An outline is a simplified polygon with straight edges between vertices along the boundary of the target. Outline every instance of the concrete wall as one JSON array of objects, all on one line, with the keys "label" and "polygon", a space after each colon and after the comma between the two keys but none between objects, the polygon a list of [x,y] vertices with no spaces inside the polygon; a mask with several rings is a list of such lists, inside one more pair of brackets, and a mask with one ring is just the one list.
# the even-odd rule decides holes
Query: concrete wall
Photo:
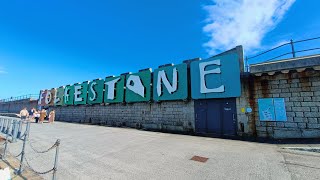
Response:
[{"label": "concrete wall", "polygon": [[[250,118],[256,119],[256,132],[259,137],[288,138],[320,138],[320,71],[311,70],[307,70],[299,73],[290,71],[288,74],[262,75],[264,76],[254,78],[254,88],[252,93],[254,97],[254,113]],[[271,122],[259,121],[258,106],[257,102],[258,98],[279,98],[285,98],[287,121],[285,122]]]},{"label": "concrete wall", "polygon": [[21,100],[8,102],[3,103],[5,102],[0,103],[0,112],[11,113],[19,113],[21,109],[23,109],[25,106],[29,111],[32,108],[37,108],[37,100],[25,99]]},{"label": "concrete wall", "polygon": [[[253,91],[254,81],[253,77],[248,73],[242,73],[241,76],[241,96],[236,99],[237,111],[238,132],[239,135],[244,136],[255,136],[256,134],[256,130],[254,113],[247,113],[246,110],[248,108],[252,108],[254,112],[255,110],[255,102],[254,98],[252,94]],[[244,112],[242,111],[245,110]]]},{"label": "concrete wall", "polygon": [[195,120],[194,111],[194,102],[190,101],[186,102],[182,101],[175,101],[173,102],[151,103],[114,104],[104,105],[86,105],[72,106],[50,107],[49,111],[53,109],[56,111],[56,120],[62,121],[87,123],[115,126],[123,126],[137,128],[141,128],[155,130],[185,132],[194,131],[194,124]]},{"label": "concrete wall", "polygon": [[[312,70],[308,70],[301,72],[291,71],[287,74],[279,73],[272,75],[255,76],[243,73],[241,79],[242,95],[236,99],[237,107],[238,134],[244,136],[272,137],[273,138],[320,138],[320,71]],[[112,126],[122,126],[155,130],[185,132],[194,132],[195,128],[194,101],[191,100],[187,101],[170,101],[159,103],[144,103],[97,105],[83,105],[73,106],[51,107],[50,110],[56,109],[56,120],[63,121],[85,123],[98,124]],[[258,98],[285,98],[287,122],[273,122],[259,121],[258,102]],[[17,113],[24,107],[32,108],[37,106],[37,101],[23,100],[0,104],[0,111]],[[243,112],[243,109],[252,108],[253,113]]]}]

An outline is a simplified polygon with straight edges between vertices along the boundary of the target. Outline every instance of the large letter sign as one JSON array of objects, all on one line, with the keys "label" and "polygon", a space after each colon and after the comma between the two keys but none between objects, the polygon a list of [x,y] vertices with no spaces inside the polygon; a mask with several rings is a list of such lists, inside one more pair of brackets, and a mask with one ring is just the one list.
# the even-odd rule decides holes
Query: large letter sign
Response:
[{"label": "large letter sign", "polygon": [[78,105],[82,104],[80,105],[86,104],[87,100],[87,95],[88,81],[84,81],[86,82],[74,84],[74,105]]},{"label": "large letter sign", "polygon": [[188,95],[188,91],[187,70],[187,65],[185,64],[178,64],[180,65],[162,67],[158,69],[156,69],[153,75],[153,98],[155,101],[168,100],[172,100],[187,99]]},{"label": "large letter sign", "polygon": [[41,90],[40,93],[38,103],[38,105],[43,106],[45,105],[45,101],[44,103],[45,99],[45,90]]},{"label": "large letter sign", "polygon": [[98,104],[103,102],[103,98],[104,80],[102,79],[96,79],[92,81],[91,81],[88,86],[88,94],[87,103],[90,104]]},{"label": "large letter sign", "polygon": [[147,70],[141,71],[137,73],[131,74],[126,75],[126,91],[125,96],[126,102],[141,102],[150,101],[150,97],[151,91],[150,93],[151,87],[151,69],[149,69]]},{"label": "large letter sign", "polygon": [[161,66],[152,73],[151,69],[145,69],[133,74],[123,74],[119,76],[109,76],[104,79],[96,79],[91,82],[76,83],[76,84],[49,90],[42,90],[40,93],[38,104],[42,106],[55,105],[55,106],[70,105],[101,104],[124,103],[147,102],[151,101],[151,95],[153,100],[157,102],[175,100],[186,100],[191,95],[192,99],[228,98],[233,97],[238,97],[241,95],[240,70],[239,53],[237,49],[203,60],[188,60],[181,64],[175,65],[169,65]]},{"label": "large letter sign", "polygon": [[74,89],[73,85],[67,85],[64,89],[64,104],[67,105],[73,105],[74,95]]},{"label": "large letter sign", "polygon": [[119,103],[124,101],[124,86],[125,76],[121,75],[123,76],[113,77],[115,76],[107,77],[106,76],[105,83],[105,89],[104,102],[107,103]]},{"label": "large letter sign", "polygon": [[192,85],[191,90],[192,98],[195,99],[218,98],[236,97],[240,96],[240,70],[238,58],[238,54],[228,54],[220,56],[211,58],[204,60],[196,61],[191,63],[191,81]]},{"label": "large letter sign", "polygon": [[64,105],[64,88],[63,86],[58,88],[57,88],[55,92],[54,100],[54,104],[55,106],[59,106]]}]

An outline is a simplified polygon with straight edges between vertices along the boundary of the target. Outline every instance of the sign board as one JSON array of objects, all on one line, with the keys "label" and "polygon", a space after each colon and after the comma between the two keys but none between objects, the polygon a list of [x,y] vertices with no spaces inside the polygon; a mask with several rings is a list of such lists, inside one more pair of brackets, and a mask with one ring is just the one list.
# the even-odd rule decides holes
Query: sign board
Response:
[{"label": "sign board", "polygon": [[188,91],[187,70],[187,64],[178,64],[180,65],[169,66],[163,67],[155,70],[153,74],[153,100],[157,101],[170,100],[180,100],[187,99],[188,95]]},{"label": "sign board", "polygon": [[[110,76],[103,79],[97,79],[90,81],[68,85],[41,91],[39,99],[39,106],[45,106],[51,105],[58,106],[63,106],[92,104],[111,103],[121,103],[148,102],[152,100],[158,102],[162,101],[181,100],[185,100],[189,98],[198,99],[239,97],[241,93],[240,82],[240,71],[239,58],[236,52],[227,54],[198,61],[195,61],[190,64],[190,67],[185,63],[160,67],[153,72],[149,69],[142,70],[136,73],[117,76]],[[275,111],[282,112],[280,104]],[[278,119],[284,119],[280,115]],[[274,103],[281,103],[281,101],[277,101]]]},{"label": "sign board", "polygon": [[191,63],[191,94],[193,99],[221,98],[234,97],[239,97],[241,93],[240,86],[240,73],[238,55],[236,54],[229,54],[207,59],[206,60],[196,61]]},{"label": "sign board", "polygon": [[286,114],[285,103],[284,98],[261,98],[263,99],[258,99],[259,113],[260,121],[286,121],[287,119]]},{"label": "sign board", "polygon": [[130,103],[133,102],[145,102],[150,101],[151,95],[151,69],[149,69],[136,73],[132,74],[128,74],[126,77],[126,85],[125,100]]}]

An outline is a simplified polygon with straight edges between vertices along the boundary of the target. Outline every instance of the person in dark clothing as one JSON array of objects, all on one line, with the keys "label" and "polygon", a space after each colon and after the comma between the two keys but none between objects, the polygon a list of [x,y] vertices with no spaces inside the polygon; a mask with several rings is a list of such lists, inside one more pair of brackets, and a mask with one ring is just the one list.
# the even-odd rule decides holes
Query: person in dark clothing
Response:
[{"label": "person in dark clothing", "polygon": [[37,111],[36,109],[34,113],[35,121],[37,124],[39,122],[40,114],[40,110]]}]

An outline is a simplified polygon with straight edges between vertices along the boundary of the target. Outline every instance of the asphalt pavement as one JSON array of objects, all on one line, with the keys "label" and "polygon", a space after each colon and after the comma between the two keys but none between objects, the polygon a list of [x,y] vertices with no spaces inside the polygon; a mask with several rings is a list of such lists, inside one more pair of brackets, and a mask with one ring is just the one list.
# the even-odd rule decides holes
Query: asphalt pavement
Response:
[{"label": "asphalt pavement", "polygon": [[[289,147],[306,147],[319,148],[320,144],[274,144],[243,141],[182,135],[137,130],[133,129],[107,127],[101,126],[56,122],[52,124],[31,124],[30,141],[26,147],[26,156],[31,167],[37,171],[46,171],[53,167],[55,152],[55,148],[46,153],[36,153],[32,148],[41,151],[48,149],[57,139],[61,140],[58,163],[58,179],[149,179],[194,179],[198,180],[205,179],[255,179],[284,179],[320,179],[320,153],[287,149]],[[9,144],[9,151],[14,155],[18,154],[22,147],[22,142]],[[51,174],[41,175],[46,179],[51,179]],[[191,160],[195,155],[201,158],[193,158],[204,162]]]}]

